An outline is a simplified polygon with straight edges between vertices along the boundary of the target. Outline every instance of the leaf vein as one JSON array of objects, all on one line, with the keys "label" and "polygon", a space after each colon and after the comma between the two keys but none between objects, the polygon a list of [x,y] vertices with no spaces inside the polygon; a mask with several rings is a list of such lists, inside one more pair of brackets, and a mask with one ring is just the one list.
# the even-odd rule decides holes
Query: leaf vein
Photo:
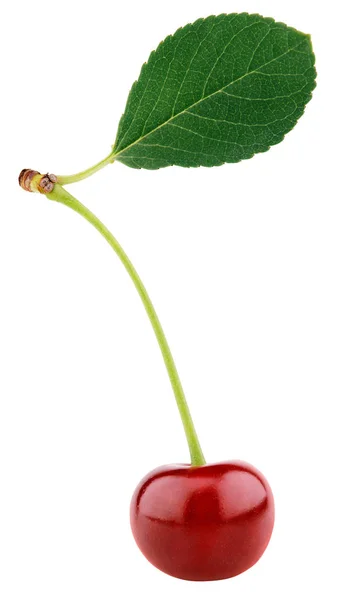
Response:
[{"label": "leaf vein", "polygon": [[249,25],[246,26],[235,33],[226,45],[221,53],[215,62],[208,76],[204,85],[202,94],[204,95],[207,86],[210,78],[216,67],[219,61],[222,57],[235,38],[247,29],[257,24],[257,21],[255,21]]},{"label": "leaf vein", "polygon": [[212,27],[205,37],[202,39],[198,46],[196,51],[193,56],[185,73],[182,81],[178,90],[172,110],[172,118],[174,115],[174,113],[177,102],[180,95],[180,93],[185,81],[188,74],[190,72],[191,66],[199,51],[202,45],[210,34],[211,34],[215,27],[216,23],[213,23]]},{"label": "leaf vein", "polygon": [[189,114],[203,120],[212,121],[218,123],[226,123],[231,125],[247,127],[263,127],[268,126],[274,124],[279,121],[281,121],[289,117],[285,116],[281,119],[276,119],[272,121],[264,123],[257,123],[251,124],[247,123],[230,121],[225,119],[219,119],[208,117],[194,113],[190,111],[185,111]]},{"label": "leaf vein", "polygon": [[275,27],[270,27],[269,25],[268,30],[266,33],[257,45],[253,53],[249,64],[246,72],[248,73],[249,71],[255,56],[258,50],[266,38],[273,30],[277,30],[279,28]]}]

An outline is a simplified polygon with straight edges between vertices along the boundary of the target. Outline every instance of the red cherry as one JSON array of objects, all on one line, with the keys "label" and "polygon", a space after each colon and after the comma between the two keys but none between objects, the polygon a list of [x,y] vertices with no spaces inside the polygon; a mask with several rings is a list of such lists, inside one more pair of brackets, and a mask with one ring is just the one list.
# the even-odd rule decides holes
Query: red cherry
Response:
[{"label": "red cherry", "polygon": [[185,465],[169,465],[160,467],[151,472],[140,482],[133,495],[130,514],[132,531],[138,546],[144,555],[155,567],[172,576],[185,580],[204,581],[224,579],[236,576],[253,566],[263,554],[271,537],[274,523],[274,502],[270,487],[263,475],[250,464],[234,461],[196,467]]}]

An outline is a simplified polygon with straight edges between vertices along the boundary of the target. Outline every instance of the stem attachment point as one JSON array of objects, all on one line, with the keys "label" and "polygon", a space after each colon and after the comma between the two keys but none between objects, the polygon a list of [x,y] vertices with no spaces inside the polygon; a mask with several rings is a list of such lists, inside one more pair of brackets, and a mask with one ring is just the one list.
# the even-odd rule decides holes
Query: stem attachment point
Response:
[{"label": "stem attachment point", "polygon": [[19,181],[19,185],[25,190],[31,192],[37,192],[43,194],[48,194],[52,192],[57,181],[56,175],[47,173],[43,175],[37,171],[29,169],[23,169],[20,174],[18,179]]}]

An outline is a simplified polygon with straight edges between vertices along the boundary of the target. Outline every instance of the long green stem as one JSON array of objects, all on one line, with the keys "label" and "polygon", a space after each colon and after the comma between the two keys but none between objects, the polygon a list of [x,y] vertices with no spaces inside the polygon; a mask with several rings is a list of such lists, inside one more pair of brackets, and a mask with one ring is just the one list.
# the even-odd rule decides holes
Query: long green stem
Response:
[{"label": "long green stem", "polygon": [[112,151],[107,157],[93,166],[85,170],[72,175],[65,176],[61,175],[62,176],[57,176],[57,180],[60,185],[64,185],[69,184],[80,181],[87,178],[95,173],[107,165],[114,162],[115,159]]},{"label": "long green stem", "polygon": [[67,206],[82,216],[98,230],[114,250],[129,274],[139,294],[147,313],[159,344],[168,373],[184,428],[190,452],[191,462],[193,466],[200,466],[205,464],[205,460],[187,403],[180,379],[166,338],[156,312],[145,288],[137,272],[128,257],[119,243],[101,221],[97,217],[75,198],[62,187],[56,184],[52,192],[46,195],[50,199],[56,201]]}]

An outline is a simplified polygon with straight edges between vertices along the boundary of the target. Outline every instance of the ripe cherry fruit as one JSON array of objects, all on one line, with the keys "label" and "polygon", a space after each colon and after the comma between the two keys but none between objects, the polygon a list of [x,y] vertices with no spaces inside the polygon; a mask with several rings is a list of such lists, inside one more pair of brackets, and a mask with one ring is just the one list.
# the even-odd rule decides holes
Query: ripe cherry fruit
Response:
[{"label": "ripe cherry fruit", "polygon": [[[85,173],[67,177],[40,174],[36,171],[23,170],[18,180],[25,190],[44,193],[50,199],[65,205],[81,215],[99,231],[116,253],[126,269],[134,284],[144,305],[159,344],[175,396],[189,446],[191,465],[172,465],[158,468],[143,479],[135,491],[131,505],[131,524],[134,537],[143,554],[155,566],[169,575],[183,579],[202,581],[228,578],[240,574],[255,564],[264,552],[272,532],[274,520],[274,506],[272,494],[268,483],[260,472],[246,463],[232,462],[206,465],[204,458],[173,358],[160,322],[147,292],[138,274],[120,244],[98,218],[60,185],[60,181],[73,182],[85,177]],[[48,181],[50,186],[44,185]]]},{"label": "ripe cherry fruit", "polygon": [[244,572],[256,563],[262,555],[270,539],[274,522],[274,504],[270,487],[261,473],[250,465],[242,462],[229,462],[195,467],[184,465],[172,465],[158,468],[147,475],[138,486],[132,498],[130,515],[132,531],[138,546],[147,559],[160,570],[172,576],[193,581],[206,581],[230,578]]}]

